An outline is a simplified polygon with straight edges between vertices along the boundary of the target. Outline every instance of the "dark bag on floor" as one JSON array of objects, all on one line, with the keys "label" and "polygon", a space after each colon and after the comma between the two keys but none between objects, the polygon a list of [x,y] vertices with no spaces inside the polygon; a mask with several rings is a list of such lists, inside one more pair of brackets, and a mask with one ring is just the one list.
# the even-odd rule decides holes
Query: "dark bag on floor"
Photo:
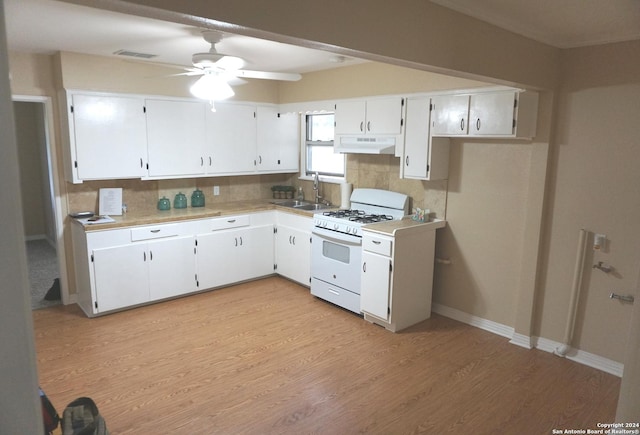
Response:
[{"label": "dark bag on floor", "polygon": [[39,390],[39,394],[41,399],[43,419],[45,434],[51,434],[58,426],[60,419],[58,414],[55,408],[50,401],[44,392],[40,387]]},{"label": "dark bag on floor", "polygon": [[62,424],[62,435],[108,435],[106,424],[103,418],[99,413],[96,405],[93,400],[87,397],[81,397],[68,404],[63,413]]}]

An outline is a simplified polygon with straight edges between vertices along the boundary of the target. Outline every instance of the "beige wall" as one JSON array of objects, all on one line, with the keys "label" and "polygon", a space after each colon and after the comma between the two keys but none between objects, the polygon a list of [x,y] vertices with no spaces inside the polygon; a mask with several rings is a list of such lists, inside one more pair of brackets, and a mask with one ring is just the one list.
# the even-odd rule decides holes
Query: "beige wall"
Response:
[{"label": "beige wall", "polygon": [[42,120],[43,113],[39,113],[37,105],[26,103],[13,103],[16,128],[16,135],[20,168],[20,180],[25,236],[30,237],[41,237],[47,235],[47,226],[45,220],[45,212],[44,208],[46,191],[43,184],[42,161],[44,146],[41,135],[42,131],[38,127],[38,120]]},{"label": "beige wall", "polygon": [[[640,41],[569,50],[565,54],[563,64],[563,84],[560,92],[549,190],[544,274],[537,300],[536,332],[541,336],[560,341],[566,320],[579,231],[582,227],[590,232],[589,242],[577,319],[574,345],[581,349],[621,362],[632,306],[608,298],[610,293],[632,294],[636,292],[640,257],[640,232],[637,227],[640,220],[640,181],[637,121],[640,117]],[[605,252],[595,252],[591,249],[593,232],[606,234],[609,242]],[[616,269],[609,275],[590,267],[599,261],[604,261]]]}]

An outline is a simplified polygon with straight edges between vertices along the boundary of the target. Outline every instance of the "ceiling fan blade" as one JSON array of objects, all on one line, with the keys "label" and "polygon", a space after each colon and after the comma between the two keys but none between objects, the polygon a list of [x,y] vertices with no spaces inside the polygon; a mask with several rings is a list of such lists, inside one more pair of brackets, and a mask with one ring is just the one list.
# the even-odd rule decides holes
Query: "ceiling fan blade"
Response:
[{"label": "ceiling fan blade", "polygon": [[189,76],[203,75],[204,71],[202,70],[189,70],[188,72],[172,74],[164,76],[165,77],[187,76]]},{"label": "ceiling fan blade", "polygon": [[229,71],[229,73],[234,75],[238,77],[251,78],[264,79],[286,81],[296,81],[300,80],[302,76],[297,73],[266,72],[266,71],[239,70],[238,70],[236,71]]}]

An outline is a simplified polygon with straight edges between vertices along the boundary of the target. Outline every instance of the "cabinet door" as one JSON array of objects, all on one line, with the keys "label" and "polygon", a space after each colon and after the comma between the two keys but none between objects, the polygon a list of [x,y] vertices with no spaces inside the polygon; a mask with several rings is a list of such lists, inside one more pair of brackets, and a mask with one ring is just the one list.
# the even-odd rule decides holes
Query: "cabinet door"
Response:
[{"label": "cabinet door", "polygon": [[286,113],[279,115],[276,127],[277,135],[279,142],[279,172],[296,172],[299,170],[301,142],[300,129],[300,116],[296,113]]},{"label": "cabinet door", "polygon": [[516,92],[500,92],[472,95],[470,99],[469,118],[470,122],[469,129],[469,134],[474,135],[499,135],[511,136],[514,132],[514,128]]},{"label": "cabinet door", "polygon": [[145,173],[145,167],[147,149],[146,138],[146,121],[144,111],[144,100],[140,98],[126,97],[77,95],[72,95],[74,129],[71,133],[75,144],[75,165],[78,179],[83,180],[112,179],[142,177]]},{"label": "cabinet door", "polygon": [[256,108],[252,105],[216,103],[216,112],[207,111],[207,153],[211,158],[211,166],[208,173],[215,174],[238,174],[256,171]]},{"label": "cabinet door", "polygon": [[337,103],[335,107],[335,135],[360,135],[365,133],[366,102],[364,101],[342,101]]},{"label": "cabinet door", "polygon": [[149,283],[146,247],[145,243],[92,250],[95,282],[97,311],[102,312],[134,305],[149,301]]},{"label": "cabinet door", "polygon": [[148,173],[150,177],[172,177],[204,174],[205,170],[204,150],[205,146],[205,103],[196,102],[165,100],[146,100],[147,117],[148,160],[149,166]]},{"label": "cabinet door", "polygon": [[397,135],[402,133],[402,98],[396,97],[380,99],[368,100],[366,104],[366,133],[378,135]]},{"label": "cabinet door", "polygon": [[408,98],[407,103],[403,165],[403,174],[405,178],[427,179],[429,136],[430,106],[430,98]]},{"label": "cabinet door", "polygon": [[361,289],[361,310],[383,320],[387,320],[389,316],[389,302],[391,278],[391,259],[388,257],[372,253],[368,251],[363,251],[362,256]]},{"label": "cabinet door", "polygon": [[448,95],[446,96],[435,96],[432,98],[433,110],[431,116],[431,134],[435,136],[441,135],[446,136],[466,135],[468,131],[469,95]]},{"label": "cabinet door", "polygon": [[273,225],[263,225],[248,228],[244,230],[239,230],[238,235],[239,243],[238,256],[238,262],[241,266],[238,272],[239,276],[236,281],[256,278],[274,273],[274,236]]},{"label": "cabinet door", "polygon": [[240,267],[237,263],[237,259],[236,250],[238,246],[238,233],[234,230],[223,230],[197,236],[197,252],[196,259],[197,265],[198,287],[200,289],[214,288],[235,282]]},{"label": "cabinet door", "polygon": [[195,240],[193,236],[185,236],[156,241],[148,243],[148,256],[150,291],[150,300],[156,300],[176,296],[192,292],[196,289]]},{"label": "cabinet door", "polygon": [[298,115],[293,113],[281,114],[273,107],[257,106],[257,171],[280,172],[297,172],[299,165],[299,154],[300,142],[298,124]]},{"label": "cabinet door", "polygon": [[276,240],[276,261],[278,274],[300,283],[306,286],[310,286],[310,268],[311,244],[310,239],[311,235],[309,231],[304,231],[294,228],[282,225],[278,225]]}]

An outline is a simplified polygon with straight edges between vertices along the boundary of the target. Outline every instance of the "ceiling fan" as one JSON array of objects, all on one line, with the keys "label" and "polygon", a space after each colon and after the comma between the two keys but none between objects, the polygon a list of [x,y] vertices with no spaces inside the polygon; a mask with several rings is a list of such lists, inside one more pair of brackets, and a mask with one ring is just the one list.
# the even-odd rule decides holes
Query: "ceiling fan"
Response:
[{"label": "ceiling fan", "polygon": [[191,76],[202,75],[190,88],[191,93],[198,98],[209,100],[213,109],[213,101],[226,99],[234,95],[230,82],[236,82],[244,83],[241,78],[249,78],[288,81],[296,81],[301,79],[301,74],[247,70],[242,68],[247,64],[243,58],[218,52],[216,45],[222,41],[223,35],[216,31],[206,30],[202,32],[203,37],[211,46],[208,52],[192,54],[193,68],[187,68],[187,72],[178,75],[186,75]]},{"label": "ceiling fan", "polygon": [[200,75],[213,74],[218,75],[227,80],[237,77],[242,78],[250,78],[276,80],[283,81],[296,81],[301,79],[301,75],[297,73],[287,73],[249,70],[243,69],[247,62],[243,58],[218,52],[216,45],[222,41],[223,37],[221,33],[209,30],[202,31],[203,38],[211,45],[209,52],[196,53],[192,55],[193,68],[187,68],[187,72],[181,75]]}]

